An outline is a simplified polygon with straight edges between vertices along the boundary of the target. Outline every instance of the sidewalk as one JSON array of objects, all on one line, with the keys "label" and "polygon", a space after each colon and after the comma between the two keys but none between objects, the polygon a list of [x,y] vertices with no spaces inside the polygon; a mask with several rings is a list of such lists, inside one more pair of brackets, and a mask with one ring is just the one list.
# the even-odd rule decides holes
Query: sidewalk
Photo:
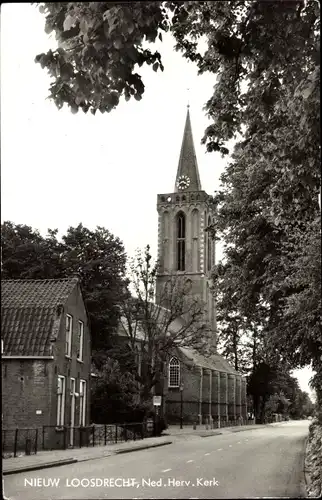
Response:
[{"label": "sidewalk", "polygon": [[180,426],[169,426],[163,433],[162,437],[152,437],[142,440],[125,442],[117,444],[112,444],[105,446],[88,447],[62,450],[40,451],[35,455],[26,456],[26,455],[4,459],[2,461],[3,471],[3,475],[12,474],[41,469],[71,464],[78,462],[103,458],[116,454],[126,453],[134,451],[162,446],[170,444],[176,440],[207,437],[229,433],[239,432],[258,429],[277,424],[267,424],[263,425],[253,424],[254,425],[227,427],[216,429],[206,429],[205,425],[199,426],[194,430],[192,425],[188,426],[187,425],[180,429]]},{"label": "sidewalk", "polygon": [[125,442],[117,444],[112,444],[105,446],[88,447],[62,450],[41,451],[34,455],[14,457],[2,460],[3,475],[11,474],[46,468],[64,465],[84,461],[103,458],[116,454],[124,453],[167,445],[172,443],[172,440],[165,436],[153,437],[142,440]]},{"label": "sidewalk", "polygon": [[181,430],[179,425],[172,425],[167,428],[163,433],[164,436],[168,436],[170,438],[181,438],[194,436],[197,437],[203,437],[226,434],[226,433],[247,431],[261,428],[267,425],[275,425],[273,424],[252,424],[248,425],[217,428],[211,429],[208,425],[208,430],[206,425],[197,425],[195,430],[191,424],[189,425],[184,425]]}]

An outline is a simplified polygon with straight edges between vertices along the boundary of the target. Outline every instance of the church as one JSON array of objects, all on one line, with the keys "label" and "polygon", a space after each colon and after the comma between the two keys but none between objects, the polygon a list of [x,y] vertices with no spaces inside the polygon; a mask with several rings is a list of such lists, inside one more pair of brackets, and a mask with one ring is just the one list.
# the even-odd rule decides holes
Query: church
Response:
[{"label": "church", "polygon": [[178,347],[168,361],[162,386],[162,413],[166,417],[168,424],[183,423],[195,423],[200,425],[208,422],[216,428],[235,421],[241,422],[247,420],[246,387],[246,379],[242,376],[216,351],[217,335],[215,300],[211,290],[211,270],[215,262],[215,242],[205,228],[212,222],[214,214],[209,195],[202,188],[194,145],[189,107],[188,107],[174,189],[171,193],[157,194],[158,228],[158,259],[160,266],[156,284],[156,304],[162,290],[171,276],[175,273],[187,279],[192,295],[201,299],[206,306],[207,321],[211,335],[209,339],[209,355],[204,355],[194,349]]}]

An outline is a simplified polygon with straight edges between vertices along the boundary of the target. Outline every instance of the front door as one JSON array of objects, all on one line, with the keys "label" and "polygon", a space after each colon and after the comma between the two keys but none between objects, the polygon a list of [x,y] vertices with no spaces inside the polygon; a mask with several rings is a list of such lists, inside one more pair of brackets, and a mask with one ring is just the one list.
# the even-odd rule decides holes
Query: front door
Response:
[{"label": "front door", "polygon": [[70,444],[71,448],[74,444],[74,436],[75,416],[75,395],[76,383],[74,378],[71,378],[70,381],[71,382],[70,386],[71,390],[70,389],[71,399],[71,407],[70,430]]}]

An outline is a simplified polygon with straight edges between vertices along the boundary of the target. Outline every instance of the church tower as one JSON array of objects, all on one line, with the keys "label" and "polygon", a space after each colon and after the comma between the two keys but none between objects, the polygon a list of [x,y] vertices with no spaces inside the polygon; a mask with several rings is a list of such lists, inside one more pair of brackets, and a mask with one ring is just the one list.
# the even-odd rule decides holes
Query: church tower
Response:
[{"label": "church tower", "polygon": [[207,311],[207,317],[212,333],[212,345],[216,346],[216,323],[215,302],[209,286],[211,269],[215,262],[215,242],[205,230],[208,225],[212,222],[214,214],[209,198],[206,192],[202,190],[193,139],[189,108],[188,106],[184,131],[174,189],[173,193],[159,194],[157,198],[158,224],[158,257],[160,264],[160,271],[157,278],[156,291],[157,301],[161,291],[173,273],[177,273],[185,277],[191,293],[205,302]]}]

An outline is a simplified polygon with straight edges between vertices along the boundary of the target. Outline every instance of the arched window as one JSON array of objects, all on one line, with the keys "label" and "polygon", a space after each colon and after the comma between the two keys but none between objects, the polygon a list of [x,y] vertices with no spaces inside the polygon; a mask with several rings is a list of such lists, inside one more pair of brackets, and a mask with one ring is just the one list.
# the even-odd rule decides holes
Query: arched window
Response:
[{"label": "arched window", "polygon": [[169,235],[170,231],[169,226],[169,220],[170,222],[169,214],[166,210],[163,215],[163,225],[162,229],[163,239],[163,270],[167,270],[169,266]]},{"label": "arched window", "polygon": [[[207,233],[207,270],[210,271],[212,266],[212,244],[211,237],[209,231]],[[211,224],[211,219],[212,218],[208,217],[208,223],[207,227],[209,227]]]},{"label": "arched window", "polygon": [[199,235],[200,227],[199,212],[196,208],[192,212],[191,216],[192,226],[192,270],[195,271],[199,272]]},{"label": "arched window", "polygon": [[180,271],[184,271],[185,269],[185,235],[186,231],[185,216],[182,212],[180,212],[177,217],[177,270]]},{"label": "arched window", "polygon": [[179,361],[176,357],[172,357],[170,360],[169,365],[168,387],[172,388],[177,387],[179,387],[180,381],[180,365]]}]

